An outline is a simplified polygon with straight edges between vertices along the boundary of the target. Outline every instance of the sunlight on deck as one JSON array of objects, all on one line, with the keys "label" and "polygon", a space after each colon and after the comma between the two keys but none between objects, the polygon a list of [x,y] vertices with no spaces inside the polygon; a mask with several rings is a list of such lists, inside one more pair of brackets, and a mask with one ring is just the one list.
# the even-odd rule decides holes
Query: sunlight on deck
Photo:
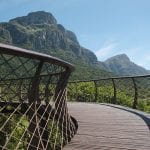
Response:
[{"label": "sunlight on deck", "polygon": [[77,134],[72,140],[64,149],[65,150],[85,150],[83,149],[92,150],[145,150],[149,150],[150,148],[150,115],[137,111],[120,106],[115,105],[103,104],[78,103],[68,103],[69,110],[72,115],[78,120],[79,126],[78,132]]}]

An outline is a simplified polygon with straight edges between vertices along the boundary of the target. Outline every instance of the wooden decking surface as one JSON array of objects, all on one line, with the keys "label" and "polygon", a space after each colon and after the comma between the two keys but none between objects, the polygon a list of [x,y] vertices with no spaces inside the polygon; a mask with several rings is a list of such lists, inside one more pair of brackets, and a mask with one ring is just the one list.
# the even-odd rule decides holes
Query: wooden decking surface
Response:
[{"label": "wooden decking surface", "polygon": [[150,150],[150,115],[137,111],[123,107],[115,105],[98,104],[82,103],[68,103],[69,110],[70,114],[76,118],[78,120],[79,126],[78,132],[72,140],[68,145],[64,147],[64,150],[120,150]]}]

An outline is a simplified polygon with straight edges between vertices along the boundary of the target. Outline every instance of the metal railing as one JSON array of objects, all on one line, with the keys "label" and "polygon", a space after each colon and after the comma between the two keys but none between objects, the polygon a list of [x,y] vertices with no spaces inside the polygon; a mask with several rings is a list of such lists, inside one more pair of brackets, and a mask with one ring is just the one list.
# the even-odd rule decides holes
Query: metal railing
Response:
[{"label": "metal railing", "polygon": [[126,105],[130,107],[148,111],[150,111],[150,75],[144,76],[115,77],[111,78],[105,78],[96,80],[80,81],[74,81],[68,83],[68,79],[74,67],[70,64],[61,60],[44,54],[33,52],[23,49],[11,46],[0,44],[0,149],[4,150],[21,149],[27,149],[31,150],[35,149],[42,150],[52,149],[55,150],[62,149],[72,138],[76,134],[78,126],[76,119],[69,115],[66,102],[67,96],[70,101],[99,102],[111,103],[115,104]]},{"label": "metal railing", "polygon": [[61,60],[44,54],[33,52],[23,49],[11,46],[0,44],[0,149],[5,149],[9,150],[16,149],[27,149],[31,150],[36,149],[40,150],[53,149],[62,149],[63,146],[68,143],[75,134],[77,130],[77,121],[73,117],[69,115],[66,102],[66,85],[71,72],[75,68],[70,64]]},{"label": "metal railing", "polygon": [[91,80],[77,81],[69,82],[68,87],[68,99],[71,101],[95,102],[100,102],[124,105],[131,107],[135,109],[139,109],[141,110],[150,112],[150,75],[146,75],[142,76],[130,76],[120,77],[104,78],[95,80]]}]

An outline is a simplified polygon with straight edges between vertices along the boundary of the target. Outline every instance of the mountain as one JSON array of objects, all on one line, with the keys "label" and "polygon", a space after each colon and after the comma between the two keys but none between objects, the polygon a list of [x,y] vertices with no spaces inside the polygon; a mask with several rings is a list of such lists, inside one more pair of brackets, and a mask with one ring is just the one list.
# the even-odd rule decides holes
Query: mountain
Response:
[{"label": "mountain", "polygon": [[24,48],[39,52],[44,53],[61,58],[62,59],[72,63],[76,65],[76,70],[73,75],[72,79],[85,79],[98,78],[106,76],[110,76],[113,74],[109,72],[102,69],[101,70],[100,62],[98,62],[97,58],[94,53],[87,49],[81,46],[78,41],[76,36],[73,32],[66,29],[60,24],[57,23],[57,21],[51,13],[46,12],[42,11],[37,11],[39,12],[32,12],[27,15],[28,16],[18,17],[13,19],[8,22],[0,23],[0,42],[13,45]]},{"label": "mountain", "polygon": [[145,75],[150,73],[150,71],[149,71],[142,67],[132,62],[126,54],[119,54],[121,55],[117,55],[106,60],[104,63],[107,69],[112,72],[119,75]]},{"label": "mountain", "polygon": [[98,61],[94,53],[80,45],[76,36],[73,32],[66,29],[62,25],[57,23],[57,21],[54,16],[50,13],[42,11],[38,11],[36,12],[32,12],[25,16],[19,17],[12,19],[8,22],[0,23],[0,42],[2,43],[9,44],[24,48],[54,56],[60,58],[64,60],[72,63],[76,66],[76,70],[73,74],[71,79],[76,80],[101,78],[104,77],[108,77],[116,75],[138,75],[149,74],[150,72],[139,66],[130,61],[128,57],[124,54],[113,57],[103,62]]}]

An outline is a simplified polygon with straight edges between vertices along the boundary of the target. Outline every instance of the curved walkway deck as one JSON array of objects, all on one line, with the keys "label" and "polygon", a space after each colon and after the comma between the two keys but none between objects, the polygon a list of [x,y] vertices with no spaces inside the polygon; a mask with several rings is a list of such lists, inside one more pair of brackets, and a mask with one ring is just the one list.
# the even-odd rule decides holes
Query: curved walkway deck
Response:
[{"label": "curved walkway deck", "polygon": [[69,110],[72,115],[78,120],[79,126],[78,132],[69,144],[65,147],[64,146],[64,150],[97,150],[150,150],[150,115],[139,111],[134,111],[136,110],[126,108],[121,106],[104,104],[77,103],[68,103]]}]

